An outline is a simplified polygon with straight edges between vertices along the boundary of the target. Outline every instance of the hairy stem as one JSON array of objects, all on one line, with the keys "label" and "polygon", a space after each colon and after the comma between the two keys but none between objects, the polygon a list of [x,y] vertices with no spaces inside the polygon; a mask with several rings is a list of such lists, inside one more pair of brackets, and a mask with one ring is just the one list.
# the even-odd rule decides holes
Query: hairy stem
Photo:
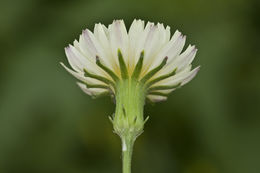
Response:
[{"label": "hairy stem", "polygon": [[129,136],[125,136],[127,137],[122,137],[122,166],[123,164],[122,169],[123,173],[131,173],[131,165],[133,149],[134,141],[133,137]]}]

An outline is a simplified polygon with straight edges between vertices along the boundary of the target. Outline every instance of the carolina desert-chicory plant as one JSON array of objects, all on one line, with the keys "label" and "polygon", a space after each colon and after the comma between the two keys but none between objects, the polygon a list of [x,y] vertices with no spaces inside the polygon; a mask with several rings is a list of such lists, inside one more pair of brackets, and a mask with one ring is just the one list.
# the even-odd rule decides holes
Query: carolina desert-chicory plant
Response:
[{"label": "carolina desert-chicory plant", "polygon": [[159,23],[155,24],[150,22],[146,23],[141,20],[134,20],[131,25],[129,30],[127,31],[123,20],[115,20],[107,27],[100,23],[95,25],[93,33],[87,29],[83,31],[78,40],[75,40],[73,44],[65,48],[65,52],[69,63],[72,69],[70,69],[61,63],[66,70],[79,80],[78,85],[85,93],[93,97],[108,95],[114,98],[116,102],[115,112],[110,119],[113,125],[114,130],[120,137],[122,141],[122,149],[123,173],[131,173],[131,161],[133,146],[136,139],[143,131],[145,122],[149,119],[143,117],[143,109],[146,99],[155,102],[166,100],[168,94],[184,85],[194,78],[200,67],[192,68],[191,64],[196,54],[197,50],[194,46],[189,45],[184,52],[183,50],[185,43],[186,37],[177,30],[171,37],[170,27]]}]

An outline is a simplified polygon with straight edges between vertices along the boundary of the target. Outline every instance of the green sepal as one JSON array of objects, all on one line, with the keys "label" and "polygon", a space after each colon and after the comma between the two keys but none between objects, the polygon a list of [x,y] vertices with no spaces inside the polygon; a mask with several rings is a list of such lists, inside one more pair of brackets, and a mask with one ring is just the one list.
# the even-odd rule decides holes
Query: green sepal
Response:
[{"label": "green sepal", "polygon": [[181,83],[176,84],[178,85],[167,85],[169,86],[166,85],[156,86],[149,88],[149,91],[162,90],[166,90],[179,88],[181,85]]},{"label": "green sepal", "polygon": [[121,76],[123,79],[127,79],[128,77],[128,72],[127,67],[123,58],[123,56],[119,48],[118,51],[118,59],[120,68]]},{"label": "green sepal", "polygon": [[103,82],[108,85],[112,85],[115,89],[115,83],[112,81],[104,77],[97,75],[93,74],[89,72],[84,68],[83,71],[84,69],[84,75],[85,77],[89,77],[100,81]]},{"label": "green sepal", "polygon": [[159,77],[152,80],[148,82],[146,86],[149,87],[154,84],[160,81],[168,78],[175,75],[177,70],[177,69],[176,67],[173,71],[167,74],[160,76]]},{"label": "green sepal", "polygon": [[90,84],[86,82],[83,83],[85,84],[87,88],[98,88],[109,89],[109,87],[105,85],[99,84],[101,85],[97,84]]},{"label": "green sepal", "polygon": [[101,63],[100,59],[97,55],[96,57],[96,64],[101,68],[108,74],[111,76],[111,77],[115,82],[119,80],[118,76],[111,70],[107,67]]},{"label": "green sepal", "polygon": [[147,72],[149,73],[145,75],[141,80],[141,82],[145,83],[147,81],[159,71],[165,66],[167,61],[168,57],[165,57],[161,63],[161,64],[156,67],[149,72]]},{"label": "green sepal", "polygon": [[144,50],[143,50],[140,55],[139,59],[136,65],[132,75],[132,78],[137,79],[138,79],[142,69],[144,56]]}]

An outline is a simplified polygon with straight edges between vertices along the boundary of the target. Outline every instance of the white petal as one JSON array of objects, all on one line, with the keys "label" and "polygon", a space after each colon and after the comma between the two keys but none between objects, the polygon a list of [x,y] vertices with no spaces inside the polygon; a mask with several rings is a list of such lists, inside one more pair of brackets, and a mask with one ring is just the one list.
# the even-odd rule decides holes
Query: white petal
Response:
[{"label": "white petal", "polygon": [[85,80],[84,75],[84,73],[80,72],[82,73],[76,72],[70,69],[61,62],[60,63],[65,69],[67,71],[71,74],[76,78],[79,80],[84,81]]},{"label": "white petal", "polygon": [[160,39],[160,43],[158,44],[162,44],[162,45],[168,42],[170,38],[170,32],[169,27],[165,28],[164,25],[159,23],[160,24],[156,24],[158,25],[159,32],[161,36]]},{"label": "white petal", "polygon": [[163,94],[169,94],[176,89],[169,89],[167,90],[155,90],[155,92],[159,92]]},{"label": "white petal", "polygon": [[112,53],[114,58],[117,62],[118,65],[118,59],[117,55],[118,49],[120,49],[123,55],[125,62],[128,63],[128,37],[126,28],[124,23],[123,20],[115,20],[108,28],[110,41],[110,45],[112,50]]},{"label": "white petal", "polygon": [[183,48],[185,43],[186,37],[182,35],[179,31],[176,31],[175,33],[169,42],[164,46],[160,52],[156,57],[153,64],[151,65],[150,69],[152,69],[159,65],[165,57],[168,57],[168,59],[167,63],[163,69],[157,73],[154,77],[171,72],[173,69],[174,71],[174,67],[172,67],[172,64],[178,55],[179,55]]},{"label": "white petal", "polygon": [[83,70],[85,62],[84,58],[75,56],[76,55],[72,52],[71,48],[72,50],[72,46],[70,44],[69,46],[65,48],[65,53],[67,57],[69,63],[74,70],[79,72]]},{"label": "white petal", "polygon": [[[143,71],[147,71],[153,58],[154,58],[154,54],[156,54],[160,48],[160,45],[158,43],[160,39],[160,36],[158,26],[156,25],[151,24],[150,27],[148,24],[149,30],[144,46],[145,54],[144,62]],[[147,27],[146,28],[147,30]]]},{"label": "white petal", "polygon": [[129,53],[128,57],[129,61],[129,68],[130,73],[133,71],[134,67],[138,61],[141,52],[143,48],[143,46],[141,46],[141,43],[144,36],[143,34],[144,30],[144,21],[140,20],[134,20],[130,27],[129,32]]},{"label": "white petal", "polygon": [[97,54],[97,50],[92,40],[90,34],[91,36],[91,32],[88,30],[83,30],[81,36],[80,34],[79,42],[80,50],[88,57],[94,60],[95,60],[95,58]]},{"label": "white petal", "polygon": [[197,48],[196,50],[195,46],[189,46],[176,60],[173,64],[175,65],[176,68],[177,66],[177,71],[180,71],[187,66],[191,64],[191,63],[195,57],[197,52]]},{"label": "white petal", "polygon": [[148,95],[147,98],[153,102],[158,102],[167,100],[167,97],[165,96],[152,95]]},{"label": "white petal", "polygon": [[103,43],[103,40],[105,45],[105,35],[102,36],[101,41],[99,41],[91,31],[87,30],[86,29],[83,33],[82,41],[89,46],[86,50],[88,51],[86,52],[90,53],[90,55],[95,61],[96,56],[99,56],[103,61],[104,65],[105,65],[111,69],[112,69],[113,65],[111,62],[110,58],[111,56],[111,52],[108,52],[104,50],[109,50],[108,47],[102,47],[101,42],[102,41]]},{"label": "white petal", "polygon": [[107,91],[107,89],[92,88],[87,88],[85,84],[78,82],[77,85],[81,88],[83,92],[91,96],[96,96],[103,93]]},{"label": "white petal", "polygon": [[185,85],[187,83],[193,78],[194,78],[199,70],[199,67],[197,67],[191,71],[190,70],[191,66],[188,67],[182,71],[178,73],[172,77],[168,78],[157,83],[152,86],[173,86],[178,84],[181,83],[181,86]]},{"label": "white petal", "polygon": [[72,70],[67,67],[62,63],[60,63],[65,69],[67,71],[71,74],[77,79],[83,82],[85,82],[89,84],[94,84],[98,85],[103,84],[101,85],[106,85],[106,84],[98,80],[92,78],[86,77],[85,77],[83,72],[78,72],[78,73]]},{"label": "white petal", "polygon": [[101,46],[102,45],[104,49],[108,49],[110,48],[108,38],[106,33],[102,24],[98,23],[100,24],[96,24],[94,28],[94,35],[99,42]]},{"label": "white petal", "polygon": [[[157,58],[158,52],[159,54],[161,50],[169,40],[168,39],[169,31],[166,30],[162,24],[153,25],[153,23],[149,23],[148,22],[146,29],[148,28],[150,29],[146,39],[144,47],[145,51],[144,65],[142,73],[142,77],[144,75],[152,69],[154,69],[151,67],[154,67],[158,65],[154,63],[157,62]],[[161,59],[160,62],[158,61],[160,64],[163,59]],[[149,27],[148,23],[149,24],[151,25]]]},{"label": "white petal", "polygon": [[182,34],[179,30],[176,30],[172,37],[172,39],[173,41],[178,39]]},{"label": "white petal", "polygon": [[[83,34],[81,34],[79,40],[78,44],[77,44],[77,48],[78,52],[79,52],[83,55],[82,56],[86,57],[91,64],[93,64],[93,66],[94,66],[96,59],[96,52],[95,55],[92,53],[96,51],[92,51],[91,53],[90,48],[90,47],[85,40]],[[75,48],[76,46],[75,46],[76,44],[74,43]]]},{"label": "white petal", "polygon": [[168,50],[166,54],[166,55],[169,59],[169,62],[173,61],[176,56],[180,54],[185,44],[186,38],[186,36],[184,36],[177,31],[174,35],[169,43],[170,43],[169,49]]},{"label": "white petal", "polygon": [[170,39],[171,34],[170,30],[170,26],[166,26],[166,40],[169,41]]},{"label": "white petal", "polygon": [[183,80],[182,85],[182,86],[186,84],[192,80],[197,74],[200,69],[200,66],[197,67],[191,71],[190,75],[186,78]]},{"label": "white petal", "polygon": [[[68,58],[68,60],[70,64],[74,70],[79,72],[80,70],[82,73],[84,68],[88,70],[90,72],[94,74],[96,74],[105,77],[109,79],[111,79],[104,71],[97,66],[95,60],[91,58],[89,58],[85,56],[76,48],[70,45],[70,47],[68,48],[66,48],[66,54]],[[75,42],[76,46],[80,46],[76,43],[78,42]]]},{"label": "white petal", "polygon": [[100,45],[96,47],[102,47],[102,53],[105,53],[101,55],[100,55],[103,60],[104,58],[105,63],[107,64],[110,69],[114,69],[118,67],[116,67],[116,62],[114,58],[113,57],[110,44],[109,41],[107,32],[107,28],[103,25],[99,23],[100,24],[96,24],[94,28],[94,35],[96,39],[99,43]]}]

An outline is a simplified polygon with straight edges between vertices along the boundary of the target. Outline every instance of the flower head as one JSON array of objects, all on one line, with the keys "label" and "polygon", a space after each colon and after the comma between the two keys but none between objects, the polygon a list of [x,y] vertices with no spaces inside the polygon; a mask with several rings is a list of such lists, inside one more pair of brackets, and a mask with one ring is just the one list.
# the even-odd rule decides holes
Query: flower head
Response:
[{"label": "flower head", "polygon": [[135,140],[143,131],[144,125],[148,118],[143,116],[143,109],[146,98],[153,102],[166,100],[169,93],[189,82],[197,74],[199,67],[192,69],[191,64],[196,54],[197,50],[194,46],[189,45],[183,52],[186,37],[177,30],[171,37],[170,26],[165,27],[161,23],[156,24],[149,22],[145,25],[144,21],[140,20],[134,20],[128,32],[123,21],[124,20],[115,20],[112,24],[107,27],[99,23],[95,25],[94,32],[85,29],[80,36],[79,41],[75,40],[73,44],[65,48],[66,55],[71,66],[72,70],[68,68],[63,64],[64,68],[81,82],[78,83],[79,87],[86,93],[94,97],[107,94],[115,98],[116,107],[115,112],[110,119],[113,125],[114,131],[121,137],[122,143],[123,173],[131,173],[131,157],[133,145]]},{"label": "flower head", "polygon": [[75,40],[73,44],[65,48],[66,55],[73,70],[68,68],[63,64],[64,68],[79,80],[78,86],[87,94],[93,96],[99,96],[104,94],[115,95],[118,89],[117,82],[126,79],[134,79],[140,83],[144,83],[146,94],[146,98],[154,102],[165,100],[167,99],[167,95],[177,88],[182,86],[189,82],[199,72],[199,67],[192,69],[191,64],[196,54],[197,50],[194,46],[189,45],[186,50],[182,51],[185,44],[186,36],[182,35],[178,30],[171,37],[170,27],[159,23],[155,24],[150,22],[146,23],[141,20],[134,20],[128,32],[123,21],[124,20],[116,20],[107,27],[100,23],[95,25],[93,33],[87,29],[83,31],[78,40]]}]

